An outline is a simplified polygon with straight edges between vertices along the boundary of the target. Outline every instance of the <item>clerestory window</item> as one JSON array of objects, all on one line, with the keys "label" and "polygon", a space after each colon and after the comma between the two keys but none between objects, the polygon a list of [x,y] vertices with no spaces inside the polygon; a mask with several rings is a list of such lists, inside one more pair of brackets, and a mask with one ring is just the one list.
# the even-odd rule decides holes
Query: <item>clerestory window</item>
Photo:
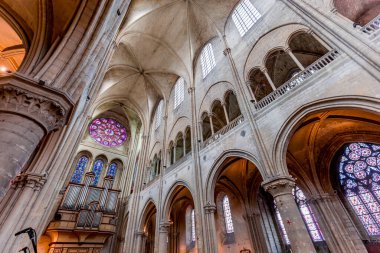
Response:
[{"label": "clerestory window", "polygon": [[212,45],[209,42],[203,49],[201,55],[201,63],[203,78],[205,78],[212,70],[216,65],[216,63],[215,59]]},{"label": "clerestory window", "polygon": [[232,15],[233,22],[234,22],[241,36],[244,36],[253,25],[260,19],[261,15],[258,11],[249,0],[242,0],[236,7],[233,12]]}]

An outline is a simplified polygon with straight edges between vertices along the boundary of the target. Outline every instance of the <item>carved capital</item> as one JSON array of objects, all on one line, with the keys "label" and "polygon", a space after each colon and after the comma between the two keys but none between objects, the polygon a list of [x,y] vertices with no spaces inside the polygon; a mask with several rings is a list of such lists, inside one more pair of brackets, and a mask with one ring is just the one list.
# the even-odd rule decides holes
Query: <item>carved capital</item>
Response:
[{"label": "carved capital", "polygon": [[190,94],[194,92],[195,91],[195,87],[189,87],[188,90],[189,95]]},{"label": "carved capital", "polygon": [[284,176],[282,177],[278,177],[264,181],[262,184],[264,190],[269,192],[274,198],[281,195],[291,194],[292,196],[292,190],[294,189],[295,185],[295,181],[292,177],[288,176]]},{"label": "carved capital", "polygon": [[165,221],[166,222],[161,222],[160,225],[159,229],[160,233],[169,233],[170,229],[170,227],[172,224],[171,222]]},{"label": "carved capital", "polygon": [[26,173],[22,173],[18,175],[11,181],[11,187],[15,188],[19,188],[28,187],[33,189],[37,191],[41,190],[43,186],[46,182],[47,181],[46,174],[40,175],[42,174]]},{"label": "carved capital", "polygon": [[215,204],[211,204],[209,201],[204,207],[206,215],[207,214],[214,214],[216,211],[216,206]]},{"label": "carved capital", "polygon": [[72,101],[64,94],[47,86],[43,86],[33,80],[27,79],[16,74],[14,74],[0,79],[0,110],[10,113],[20,114],[31,120],[36,121],[41,125],[43,129],[47,132],[57,129],[66,124],[71,112],[73,105]]},{"label": "carved capital", "polygon": [[268,71],[266,67],[261,67],[260,69],[263,74],[267,73]]},{"label": "carved capital", "polygon": [[223,53],[226,57],[228,54],[231,54],[231,48],[226,48],[223,52]]}]

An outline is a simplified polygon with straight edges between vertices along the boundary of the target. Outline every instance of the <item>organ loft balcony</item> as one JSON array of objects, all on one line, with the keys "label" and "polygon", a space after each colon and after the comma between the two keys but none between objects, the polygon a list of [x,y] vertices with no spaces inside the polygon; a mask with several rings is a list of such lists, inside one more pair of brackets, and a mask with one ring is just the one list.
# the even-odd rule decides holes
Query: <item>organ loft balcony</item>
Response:
[{"label": "organ loft balcony", "polygon": [[92,171],[85,175],[84,184],[70,183],[67,187],[60,205],[53,219],[48,226],[46,233],[51,239],[49,250],[48,252],[63,252],[70,249],[82,249],[86,252],[99,252],[104,245],[108,237],[116,233],[118,198],[120,191],[112,189],[114,180],[112,176],[108,176],[104,178],[104,182],[102,187],[94,186],[95,175]]}]

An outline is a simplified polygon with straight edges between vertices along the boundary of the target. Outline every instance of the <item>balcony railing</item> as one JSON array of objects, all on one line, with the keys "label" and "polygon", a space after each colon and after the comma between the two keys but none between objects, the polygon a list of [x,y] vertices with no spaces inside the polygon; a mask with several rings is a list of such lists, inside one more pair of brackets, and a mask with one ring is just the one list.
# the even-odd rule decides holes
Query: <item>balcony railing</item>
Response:
[{"label": "balcony railing", "polygon": [[294,88],[301,85],[309,78],[321,70],[335,60],[340,54],[337,50],[332,50],[320,58],[318,60],[296,75],[279,87],[254,105],[256,110],[259,110],[267,106],[273,102],[278,98],[289,92]]},{"label": "balcony railing", "polygon": [[376,17],[366,25],[361,28],[361,31],[367,34],[371,35],[375,33],[376,31],[380,30],[380,14]]},{"label": "balcony railing", "polygon": [[240,115],[228,124],[218,131],[213,135],[209,138],[203,142],[201,147],[204,148],[222,137],[224,135],[232,129],[244,122],[244,118],[243,115]]}]

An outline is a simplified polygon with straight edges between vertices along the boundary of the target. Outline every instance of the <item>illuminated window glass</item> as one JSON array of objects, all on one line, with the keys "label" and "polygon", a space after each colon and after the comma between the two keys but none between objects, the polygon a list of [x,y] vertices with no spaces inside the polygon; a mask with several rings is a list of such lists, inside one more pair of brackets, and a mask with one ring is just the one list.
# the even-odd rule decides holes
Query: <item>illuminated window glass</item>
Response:
[{"label": "illuminated window glass", "polygon": [[81,183],[81,181],[88,163],[89,160],[87,156],[81,156],[79,160],[78,161],[77,165],[71,179],[72,184],[73,183]]},{"label": "illuminated window glass", "polygon": [[93,166],[92,172],[94,173],[94,180],[93,185],[96,186],[98,184],[101,173],[103,168],[104,162],[102,160],[98,159],[99,160],[96,160]]},{"label": "illuminated window glass", "polygon": [[339,177],[342,188],[346,198],[367,232],[371,236],[380,236],[380,162],[380,146],[378,145],[366,143],[352,143],[344,147],[343,153],[340,158],[339,171]]},{"label": "illuminated window glass", "polygon": [[229,200],[229,199],[226,194],[223,199],[223,210],[224,218],[226,229],[226,233],[233,233],[234,231],[232,218],[230,205]]},{"label": "illuminated window glass", "polygon": [[201,63],[203,78],[205,78],[211,71],[216,65],[216,63],[213,51],[212,45],[209,42],[203,49],[201,55]]},{"label": "illuminated window glass", "polygon": [[90,125],[89,130],[90,135],[93,140],[102,145],[108,147],[117,147],[122,145],[127,139],[127,135],[125,127],[115,120],[110,118],[98,118],[93,121]]},{"label": "illuminated window glass", "polygon": [[196,210],[192,209],[191,214],[191,234],[192,242],[195,242],[196,240],[195,222],[195,211]]},{"label": "illuminated window glass", "polygon": [[175,85],[174,92],[175,90],[174,97],[174,109],[175,109],[184,101],[185,83],[184,79],[181,76],[176,83]]},{"label": "illuminated window glass", "polygon": [[319,226],[319,225],[309,204],[307,203],[306,202],[306,198],[302,191],[299,187],[296,187],[293,194],[295,198],[297,204],[302,215],[304,221],[307,227],[309,233],[311,237],[314,242],[324,241],[324,238]]},{"label": "illuminated window glass", "polygon": [[249,0],[242,0],[237,6],[234,10],[232,14],[232,18],[241,36],[244,36],[249,29],[254,25],[261,16],[261,15],[258,11],[252,4]]},{"label": "illuminated window glass", "polygon": [[117,164],[115,163],[111,163],[109,166],[107,173],[107,176],[113,176],[111,177],[115,178],[117,170]]},{"label": "illuminated window glass", "polygon": [[281,236],[282,234],[283,239],[285,242],[285,244],[290,245],[290,242],[286,231],[284,225],[282,218],[276,205],[276,204],[274,205],[275,209],[275,213],[278,223],[279,226],[281,231]]},{"label": "illuminated window glass", "polygon": [[155,116],[155,129],[159,129],[157,128],[160,126],[162,118],[163,102],[163,100],[161,100],[157,108],[157,110]]}]

